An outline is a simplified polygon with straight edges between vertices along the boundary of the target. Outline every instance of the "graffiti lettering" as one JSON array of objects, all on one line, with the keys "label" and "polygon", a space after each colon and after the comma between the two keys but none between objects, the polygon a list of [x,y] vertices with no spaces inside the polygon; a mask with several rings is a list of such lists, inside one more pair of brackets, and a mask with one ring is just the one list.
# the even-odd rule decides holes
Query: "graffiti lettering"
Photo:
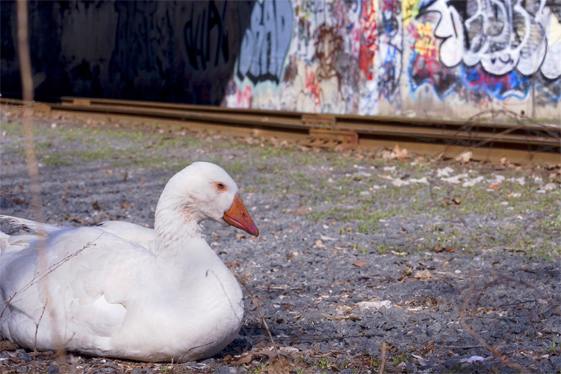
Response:
[{"label": "graffiti lettering", "polygon": [[399,90],[399,81],[401,76],[402,66],[403,36],[401,10],[400,3],[396,0],[381,0],[382,9],[380,37],[380,42],[379,47],[381,56],[384,60],[381,64],[379,71],[379,97],[383,96],[390,102],[394,102]]},{"label": "graffiti lettering", "polygon": [[218,66],[220,56],[226,63],[229,57],[228,40],[228,36],[223,26],[223,21],[226,8],[226,2],[221,3],[222,10],[219,10],[215,2],[211,0],[204,9],[195,8],[195,2],[191,2],[191,19],[184,25],[184,39],[189,63],[196,70],[205,70],[208,64],[214,66]]},{"label": "graffiti lettering", "polygon": [[283,69],[283,63],[291,41],[292,31],[292,7],[289,0],[275,0],[256,3],[252,11],[250,27],[246,31],[242,42],[241,51],[238,63],[238,77],[242,79],[247,76],[254,83],[270,80],[276,83],[280,82]]},{"label": "graffiti lettering", "polygon": [[531,75],[540,69],[547,78],[554,79],[561,76],[561,69],[558,58],[561,54],[561,40],[550,40],[546,37],[548,29],[559,24],[559,19],[555,19],[545,0],[523,3],[519,1],[501,0],[468,0],[469,6],[460,6],[448,0],[437,0],[425,10],[441,13],[441,20],[434,32],[435,37],[443,39],[440,49],[440,58],[444,65],[452,68],[462,62],[469,67],[480,63],[486,72],[497,75],[506,74],[516,69],[523,75]]}]

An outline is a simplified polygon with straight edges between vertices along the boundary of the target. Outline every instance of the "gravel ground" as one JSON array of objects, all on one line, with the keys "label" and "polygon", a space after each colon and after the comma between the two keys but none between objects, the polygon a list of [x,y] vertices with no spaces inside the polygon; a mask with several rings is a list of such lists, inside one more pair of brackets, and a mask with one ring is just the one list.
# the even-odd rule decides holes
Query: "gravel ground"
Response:
[{"label": "gravel ground", "polygon": [[[383,364],[385,372],[470,373],[561,372],[561,242],[561,174],[559,169],[523,169],[508,164],[500,166],[438,161],[386,150],[377,152],[320,151],[271,140],[225,138],[219,135],[159,130],[157,123],[141,130],[132,124],[37,118],[36,141],[39,158],[44,215],[48,223],[78,226],[116,218],[152,227],[156,202],[168,177],[196,159],[218,163],[232,175],[242,190],[244,200],[262,236],[250,239],[234,228],[205,223],[208,242],[245,284],[246,319],[238,338],[217,358],[185,364],[148,364],[67,354],[57,359],[52,352],[34,354],[14,347],[7,340],[0,341],[0,373],[33,371],[54,373],[72,370],[89,373],[282,372],[282,364],[287,372],[378,372]],[[33,219],[18,116],[4,110],[1,128],[1,162],[0,213]],[[252,295],[258,302],[283,361],[275,360],[272,345]],[[4,231],[13,230],[4,221],[0,227]]]}]

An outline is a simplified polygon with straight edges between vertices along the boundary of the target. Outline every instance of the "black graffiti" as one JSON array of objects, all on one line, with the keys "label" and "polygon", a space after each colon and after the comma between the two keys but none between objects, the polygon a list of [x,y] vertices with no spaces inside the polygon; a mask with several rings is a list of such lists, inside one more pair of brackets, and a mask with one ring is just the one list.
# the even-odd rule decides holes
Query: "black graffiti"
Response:
[{"label": "black graffiti", "polygon": [[221,56],[225,64],[228,61],[229,57],[229,48],[228,37],[223,22],[226,10],[227,2],[220,2],[222,9],[219,9],[215,1],[209,1],[207,7],[195,7],[195,2],[191,2],[191,19],[184,25],[184,39],[189,63],[195,70],[205,70],[209,66],[219,66]]}]

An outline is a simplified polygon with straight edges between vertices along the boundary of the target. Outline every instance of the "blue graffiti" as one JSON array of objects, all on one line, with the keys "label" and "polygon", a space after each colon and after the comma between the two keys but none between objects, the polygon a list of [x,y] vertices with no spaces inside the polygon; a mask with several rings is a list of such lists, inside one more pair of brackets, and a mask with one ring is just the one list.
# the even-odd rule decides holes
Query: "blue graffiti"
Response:
[{"label": "blue graffiti", "polygon": [[507,74],[499,76],[485,72],[479,65],[468,67],[462,64],[460,67],[460,75],[464,88],[469,92],[479,94],[485,92],[492,97],[502,101],[510,97],[515,97],[519,99],[525,99],[530,91],[531,83],[529,78],[514,70]]},{"label": "blue graffiti", "polygon": [[247,76],[254,83],[270,80],[278,83],[281,79],[283,70],[283,64],[291,42],[292,36],[293,13],[292,6],[289,0],[269,0],[262,3],[256,3],[252,11],[250,27],[246,31],[242,43],[238,66],[238,77],[242,79]]}]

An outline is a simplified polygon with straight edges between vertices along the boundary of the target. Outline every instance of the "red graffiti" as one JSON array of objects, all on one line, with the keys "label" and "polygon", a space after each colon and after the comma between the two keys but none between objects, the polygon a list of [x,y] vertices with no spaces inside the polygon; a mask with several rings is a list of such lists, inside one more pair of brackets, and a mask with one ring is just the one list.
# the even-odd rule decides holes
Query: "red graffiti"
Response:
[{"label": "red graffiti", "polygon": [[321,94],[320,85],[316,78],[316,73],[312,70],[308,72],[308,70],[306,67],[305,75],[306,79],[305,86],[307,91],[309,91],[311,99],[317,107],[321,107]]},{"label": "red graffiti", "polygon": [[372,80],[374,76],[373,75],[372,68],[374,64],[374,58],[378,40],[376,17],[375,4],[371,1],[363,1],[361,21],[363,36],[361,41],[359,59],[359,68],[368,80]]},{"label": "red graffiti", "polygon": [[252,96],[252,88],[249,86],[245,86],[243,90],[243,91],[236,89],[236,94],[237,104],[239,108],[250,108]]},{"label": "red graffiti", "polygon": [[411,23],[406,30],[415,37],[415,43],[410,48],[415,52],[410,70],[411,78],[417,87],[424,83],[428,83],[433,86],[439,96],[445,96],[454,85],[456,79],[453,70],[443,65],[438,58],[438,52],[439,44],[435,43],[433,35],[432,24],[428,23],[420,23],[415,26]]}]

